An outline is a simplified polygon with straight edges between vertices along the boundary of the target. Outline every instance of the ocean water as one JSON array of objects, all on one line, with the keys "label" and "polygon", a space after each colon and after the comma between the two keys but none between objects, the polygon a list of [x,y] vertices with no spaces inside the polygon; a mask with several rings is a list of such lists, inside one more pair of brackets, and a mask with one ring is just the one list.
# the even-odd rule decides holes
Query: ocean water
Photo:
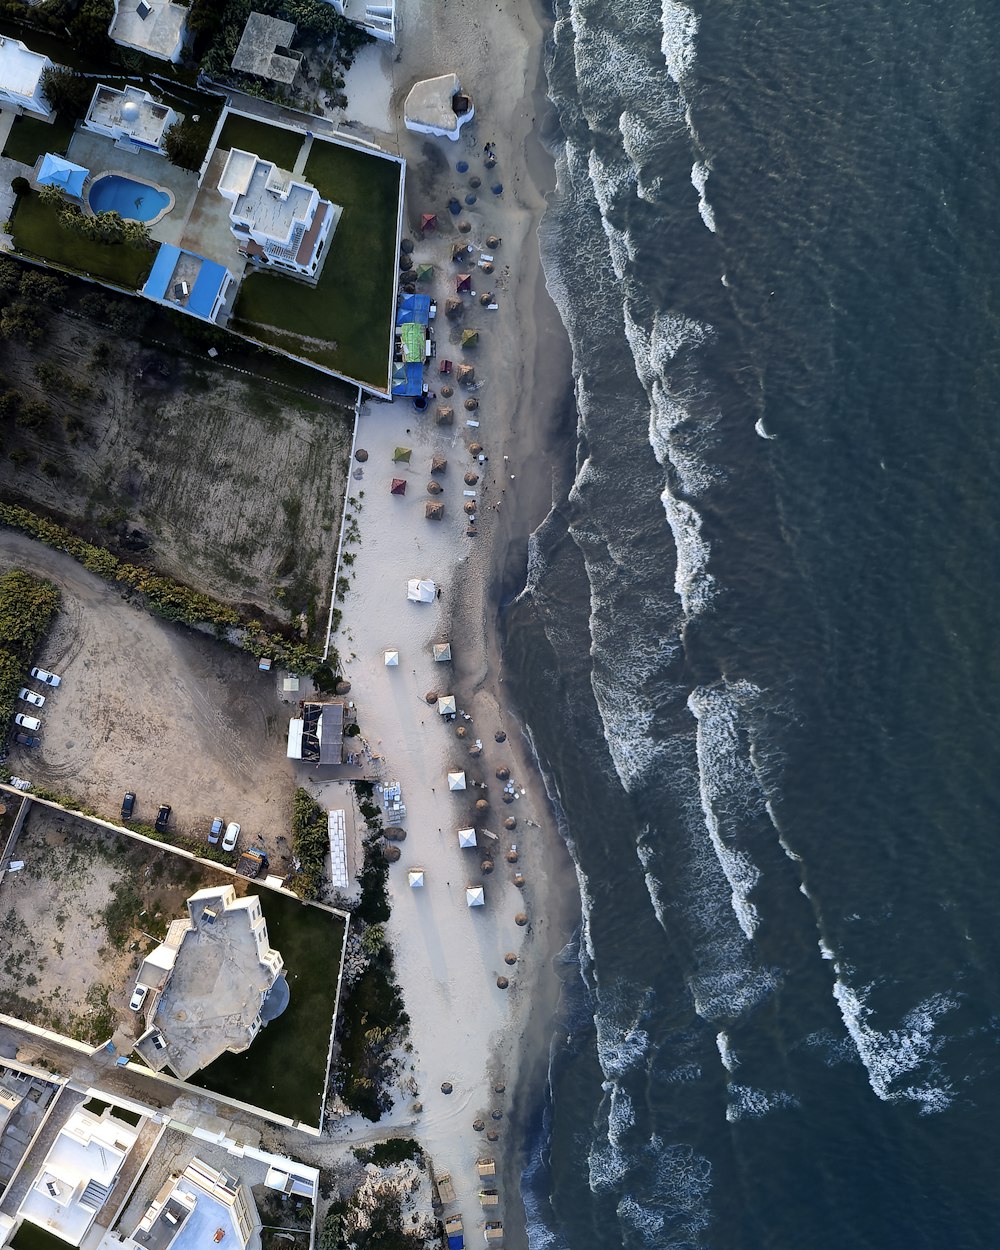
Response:
[{"label": "ocean water", "polygon": [[1000,1053],[1000,765],[1000,233],[994,142],[1000,7],[971,0],[691,0],[557,0],[548,69],[558,186],[540,234],[547,280],[574,347],[574,426],[559,503],[532,540],[527,585],[505,611],[506,661],[578,871],[584,919],[577,941],[564,952],[566,993],[524,1188],[534,1248],[988,1248],[1000,1242]]}]

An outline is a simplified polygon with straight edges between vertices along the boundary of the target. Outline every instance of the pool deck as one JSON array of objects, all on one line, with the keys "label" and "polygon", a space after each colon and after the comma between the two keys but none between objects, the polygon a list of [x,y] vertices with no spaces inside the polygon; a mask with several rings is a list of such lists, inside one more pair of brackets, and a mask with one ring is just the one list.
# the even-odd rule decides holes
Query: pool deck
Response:
[{"label": "pool deck", "polygon": [[85,167],[97,176],[108,171],[135,178],[171,192],[176,200],[170,211],[150,226],[150,235],[155,240],[179,246],[190,210],[198,193],[197,174],[182,170],[171,164],[165,156],[143,152],[134,152],[118,146],[109,138],[78,129],[71,140],[66,158]]}]

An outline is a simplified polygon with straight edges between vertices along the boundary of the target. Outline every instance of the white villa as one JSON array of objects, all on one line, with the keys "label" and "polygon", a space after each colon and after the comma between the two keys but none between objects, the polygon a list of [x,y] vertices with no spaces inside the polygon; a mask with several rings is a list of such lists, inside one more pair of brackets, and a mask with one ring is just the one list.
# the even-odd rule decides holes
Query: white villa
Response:
[{"label": "white villa", "polygon": [[52,109],[42,92],[42,76],[47,69],[53,68],[53,63],[47,56],[33,52],[21,41],[8,37],[0,37],[0,107],[7,105],[45,117],[49,116]]},{"label": "white villa", "polygon": [[19,1216],[52,1233],[73,1247],[80,1245],[109,1197],[129,1153],[139,1136],[139,1129],[105,1112],[100,1117],[81,1106],[73,1111],[57,1135],[17,1212]]},{"label": "white villa", "polygon": [[188,8],[171,0],[115,0],[115,13],[108,32],[111,39],[118,44],[170,62],[179,62],[184,46]]},{"label": "white villa", "polygon": [[252,261],[264,265],[270,264],[307,278],[316,278],[325,243],[335,226],[343,209],[321,198],[316,188],[285,170],[247,151],[232,149],[218,183],[218,190],[230,203],[229,214],[232,232],[243,245],[241,249]]},{"label": "white villa", "polygon": [[83,124],[83,128],[112,138],[117,145],[131,149],[163,153],[163,139],[169,128],[182,119],[173,109],[157,101],[149,92],[130,85],[121,90],[101,83],[96,89],[89,109]]},{"label": "white villa", "polygon": [[361,27],[374,37],[384,41],[395,43],[395,0],[386,0],[382,4],[377,0],[327,0],[341,16]]},{"label": "white villa", "polygon": [[223,1170],[216,1170],[196,1156],[180,1175],[167,1180],[145,1213],[132,1236],[132,1241],[144,1250],[202,1250],[207,1244],[223,1241],[245,1248],[260,1228],[259,1216],[252,1195],[238,1178]]}]

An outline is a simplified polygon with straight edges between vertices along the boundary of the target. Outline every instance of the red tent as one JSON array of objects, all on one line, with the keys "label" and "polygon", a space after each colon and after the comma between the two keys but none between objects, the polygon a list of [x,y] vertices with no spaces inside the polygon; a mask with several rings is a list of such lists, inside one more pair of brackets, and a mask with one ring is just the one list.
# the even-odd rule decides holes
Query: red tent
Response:
[{"label": "red tent", "polygon": [[456,278],[456,289],[458,293],[467,293],[471,292],[471,276],[468,274],[459,274]]},{"label": "red tent", "polygon": [[403,479],[393,478],[391,485],[391,493],[395,495],[404,495],[406,490],[406,481]]},{"label": "red tent", "polygon": [[435,230],[438,224],[436,214],[428,213],[422,214],[420,228],[424,231]]}]

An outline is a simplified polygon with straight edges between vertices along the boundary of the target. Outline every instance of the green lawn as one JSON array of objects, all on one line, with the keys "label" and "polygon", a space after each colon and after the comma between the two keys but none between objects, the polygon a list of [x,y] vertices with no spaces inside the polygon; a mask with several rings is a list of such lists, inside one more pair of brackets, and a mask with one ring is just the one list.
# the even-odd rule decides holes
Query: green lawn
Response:
[{"label": "green lawn", "polygon": [[44,204],[37,193],[19,197],[14,212],[13,231],[16,250],[58,264],[74,271],[105,279],[134,290],[142,285],[151,268],[155,253],[118,244],[110,245],[87,240],[60,225],[56,209]]},{"label": "green lawn", "polygon": [[3,156],[33,166],[38,158],[47,151],[57,155],[65,155],[74,130],[74,122],[58,115],[53,123],[48,123],[33,117],[21,116],[15,120],[3,150]]},{"label": "green lawn", "polygon": [[290,993],[288,1006],[281,1016],[262,1029],[246,1051],[239,1054],[226,1054],[189,1079],[198,1086],[272,1111],[314,1127],[319,1127],[344,934],[344,922],[340,917],[265,889],[258,894],[267,926],[269,942],[283,957]]},{"label": "green lawn", "polygon": [[222,150],[236,148],[250,152],[265,160],[272,161],[282,168],[291,170],[304,142],[304,133],[291,131],[254,119],[230,114],[227,118],[217,145]]},{"label": "green lawn", "polygon": [[332,239],[327,242],[328,253],[317,286],[261,273],[251,274],[242,285],[234,312],[232,328],[303,358],[313,360],[351,378],[387,390],[388,368],[396,271],[396,245],[400,167],[396,161],[316,139],[305,168],[305,177],[327,198],[345,209]]}]

